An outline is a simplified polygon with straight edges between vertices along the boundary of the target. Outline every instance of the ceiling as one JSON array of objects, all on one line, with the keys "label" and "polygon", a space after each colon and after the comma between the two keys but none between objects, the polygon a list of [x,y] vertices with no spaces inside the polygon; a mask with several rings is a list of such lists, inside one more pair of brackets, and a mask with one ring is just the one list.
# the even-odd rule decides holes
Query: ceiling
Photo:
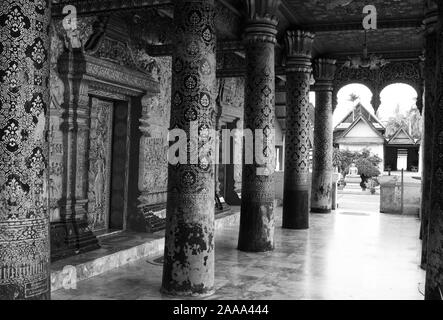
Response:
[{"label": "ceiling", "polygon": [[[394,54],[400,58],[418,57],[422,50],[422,22],[424,15],[424,0],[281,0],[278,15],[280,21],[278,40],[282,49],[284,32],[289,28],[299,28],[309,30],[316,33],[314,44],[314,57],[328,55],[338,58],[361,53],[364,37],[362,22],[364,17],[363,8],[368,4],[376,6],[378,17],[378,29],[371,31],[368,35],[368,42],[370,53]],[[173,0],[134,0],[130,1],[116,0],[102,0],[98,1],[84,0],[53,0],[54,8],[54,15],[60,16],[62,7],[66,4],[72,4],[76,6],[80,14],[88,14],[125,11],[139,14],[145,9],[151,10],[155,8],[167,19],[172,19],[173,13]],[[245,1],[239,0],[216,0],[218,39],[222,41],[242,40],[245,18]],[[148,19],[142,24],[149,25],[152,20]]]},{"label": "ceiling", "polygon": [[405,58],[416,57],[421,53],[423,47],[422,32],[422,22],[424,14],[424,0],[373,0],[367,1],[359,0],[283,0],[280,10],[285,18],[283,22],[284,28],[295,26],[316,32],[314,43],[314,56],[329,55],[338,58],[361,52],[364,39],[364,33],[362,22],[364,17],[363,8],[367,5],[373,5],[377,8],[378,29],[368,32],[368,46],[371,53],[391,53],[401,57],[402,52]]},{"label": "ceiling", "polygon": [[299,24],[312,24],[323,23],[332,24],[336,23],[361,21],[363,15],[362,10],[367,5],[374,5],[377,10],[379,20],[387,20],[392,19],[396,20],[413,19],[420,19],[423,15],[423,5],[424,1],[420,0],[371,0],[369,1],[355,0],[284,0],[282,1],[289,7],[296,18]]}]

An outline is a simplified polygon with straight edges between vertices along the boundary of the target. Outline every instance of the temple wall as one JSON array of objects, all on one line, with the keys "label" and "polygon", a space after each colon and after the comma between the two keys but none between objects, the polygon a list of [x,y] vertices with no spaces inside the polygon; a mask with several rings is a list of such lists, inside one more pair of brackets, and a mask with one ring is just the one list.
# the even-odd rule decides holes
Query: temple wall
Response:
[{"label": "temple wall", "polygon": [[140,56],[140,59],[147,61],[153,66],[152,72],[155,79],[159,81],[160,85],[160,92],[153,96],[146,96],[142,98],[143,115],[141,120],[140,127],[143,134],[140,143],[139,189],[141,193],[139,200],[141,207],[163,204],[166,202],[167,181],[168,172],[167,153],[168,148],[167,131],[169,127],[171,103],[171,86],[172,68],[171,57],[150,57],[145,54]]},{"label": "temple wall", "polygon": [[[87,98],[80,103],[87,104],[87,136],[81,137],[86,142],[76,147],[85,150],[87,161],[85,165],[78,163],[78,159],[69,159],[68,148],[72,137],[67,138],[66,122],[63,118],[63,109],[69,104],[75,108],[77,101],[66,89],[66,79],[59,73],[60,63],[69,46],[76,45],[86,54],[84,46],[94,33],[93,23],[97,21],[97,17],[80,17],[78,21],[78,36],[69,40],[60,20],[53,20],[51,27],[51,101],[49,131],[50,153],[49,169],[50,173],[49,186],[51,223],[63,222],[65,218],[61,210],[61,204],[67,200],[67,182],[71,178],[65,176],[71,174],[78,176],[71,179],[79,180],[77,171],[86,170],[84,176],[85,180],[82,185],[76,184],[73,188],[86,190],[85,204],[87,224],[90,231],[99,232],[106,231],[109,222],[110,198],[109,191],[111,171],[113,110],[115,95],[109,91],[109,98],[97,97],[95,93],[91,96],[87,85],[82,94]],[[140,97],[141,109],[141,118],[134,120],[140,131],[140,141],[131,141],[139,144],[138,189],[138,194],[130,205],[137,208],[135,218],[129,227],[146,222],[146,212],[152,213],[161,219],[165,217],[165,211],[168,171],[167,155],[168,147],[167,135],[170,124],[171,103],[172,57],[153,57],[140,50],[136,50],[131,46],[122,50],[129,50],[136,64],[130,68],[142,68],[160,85],[155,94],[146,87],[147,94]],[[238,77],[218,78],[217,118],[222,126],[232,129],[243,125],[245,79]],[[220,187],[225,195],[231,188],[234,193],[241,193],[241,165],[232,165],[231,169],[221,166],[219,172]],[[111,49],[117,44],[106,38],[98,51],[92,53],[98,59],[95,63],[114,61],[121,65],[128,64],[127,57],[120,57],[122,52],[113,53]],[[283,145],[283,138],[280,126],[276,121],[276,145]],[[66,166],[69,161],[74,161],[76,168],[73,173]],[[237,157],[242,154],[237,149],[234,153],[237,162],[242,161]],[[105,85],[98,91],[105,94],[107,89]],[[96,81],[87,76],[88,83]],[[150,229],[143,227],[140,231]],[[120,94],[121,99],[127,99]]]}]

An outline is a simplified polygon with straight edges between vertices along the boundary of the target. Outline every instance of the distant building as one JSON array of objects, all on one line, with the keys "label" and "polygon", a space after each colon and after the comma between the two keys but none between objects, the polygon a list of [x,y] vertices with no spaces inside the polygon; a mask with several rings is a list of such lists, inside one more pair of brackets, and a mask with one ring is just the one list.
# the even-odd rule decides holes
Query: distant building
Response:
[{"label": "distant building", "polygon": [[420,142],[413,138],[411,136],[404,128],[400,128],[393,136],[393,137],[386,142],[385,147],[385,164],[386,170],[398,171],[403,169],[407,171],[418,171]]},{"label": "distant building", "polygon": [[409,171],[418,171],[419,148],[420,144],[409,135],[406,129],[400,128],[390,140],[385,137],[386,129],[377,117],[369,112],[363,105],[359,103],[343,119],[334,129],[334,145],[341,150],[360,151],[367,148],[373,154],[378,156],[383,160],[380,166],[380,171],[391,170],[395,171],[403,169]]}]

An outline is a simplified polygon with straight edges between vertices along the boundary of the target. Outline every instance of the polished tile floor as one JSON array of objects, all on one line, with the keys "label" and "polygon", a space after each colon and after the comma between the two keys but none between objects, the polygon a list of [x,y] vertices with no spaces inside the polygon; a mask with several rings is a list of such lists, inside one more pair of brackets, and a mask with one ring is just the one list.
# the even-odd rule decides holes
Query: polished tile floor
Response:
[{"label": "polished tile floor", "polygon": [[[278,207],[275,239],[276,247],[274,252],[257,254],[240,252],[236,250],[238,227],[232,227],[221,232],[216,241],[216,293],[208,299],[419,299],[423,299],[424,273],[419,267],[419,222],[416,217],[387,215],[378,213],[379,196],[357,195],[340,195],[340,208],[336,213],[328,215],[311,215],[311,229],[304,231],[283,230],[280,226],[282,209]],[[76,290],[60,290],[53,293],[53,299],[166,299],[159,294],[161,282],[162,266],[143,259],[136,262],[94,278],[78,283]]]}]

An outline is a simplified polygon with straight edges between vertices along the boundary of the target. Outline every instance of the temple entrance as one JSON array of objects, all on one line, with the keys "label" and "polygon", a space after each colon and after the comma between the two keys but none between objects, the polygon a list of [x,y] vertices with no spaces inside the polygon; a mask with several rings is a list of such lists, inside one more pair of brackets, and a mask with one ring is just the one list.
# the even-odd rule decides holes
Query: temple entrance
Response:
[{"label": "temple entrance", "polygon": [[407,168],[407,164],[408,154],[407,149],[398,149],[397,152],[397,166],[398,170],[406,170]]},{"label": "temple entrance", "polygon": [[88,184],[89,182],[88,195],[88,218],[91,229],[97,234],[101,234],[124,229],[127,205],[128,137],[128,103],[123,101],[115,101],[102,99],[93,97],[91,100],[91,129],[90,134]]}]

